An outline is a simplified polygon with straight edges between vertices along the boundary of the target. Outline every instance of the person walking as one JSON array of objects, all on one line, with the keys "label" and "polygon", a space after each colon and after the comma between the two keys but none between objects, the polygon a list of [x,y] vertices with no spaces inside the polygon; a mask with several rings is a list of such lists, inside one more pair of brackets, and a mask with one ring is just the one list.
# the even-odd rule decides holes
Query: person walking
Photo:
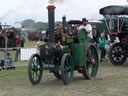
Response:
[{"label": "person walking", "polygon": [[15,56],[15,60],[13,61],[17,62],[18,60],[18,53],[20,52],[20,48],[18,47],[21,47],[21,40],[19,36],[20,35],[16,35],[16,47],[17,47]]}]

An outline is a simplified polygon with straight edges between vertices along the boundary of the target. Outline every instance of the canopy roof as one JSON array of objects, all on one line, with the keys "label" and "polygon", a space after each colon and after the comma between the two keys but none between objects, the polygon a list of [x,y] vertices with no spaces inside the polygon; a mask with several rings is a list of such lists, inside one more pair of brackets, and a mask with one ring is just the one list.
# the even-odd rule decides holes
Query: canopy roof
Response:
[{"label": "canopy roof", "polygon": [[82,24],[82,21],[78,20],[71,20],[67,23],[70,24]]},{"label": "canopy roof", "polygon": [[[82,21],[78,20],[71,20],[67,23],[70,24],[82,24]],[[88,24],[102,24],[104,22],[100,21],[96,21],[92,20],[94,21],[88,21]]]},{"label": "canopy roof", "polygon": [[104,7],[99,10],[101,15],[128,15],[128,6],[124,6],[112,5],[113,6],[108,6]]}]

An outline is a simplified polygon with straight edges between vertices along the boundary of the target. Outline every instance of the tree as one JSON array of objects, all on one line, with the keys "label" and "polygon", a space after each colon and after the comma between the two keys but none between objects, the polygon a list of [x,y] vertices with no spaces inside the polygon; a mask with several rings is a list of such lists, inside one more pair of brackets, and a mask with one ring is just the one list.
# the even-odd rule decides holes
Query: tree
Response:
[{"label": "tree", "polygon": [[27,20],[22,21],[22,24],[23,28],[33,28],[33,27],[35,23],[35,21],[31,19],[27,19]]},{"label": "tree", "polygon": [[[35,22],[35,21],[31,19],[27,19],[23,21],[22,20],[22,24],[23,28],[30,28],[40,30],[46,30],[48,27],[48,22]],[[62,24],[62,22],[60,21],[56,21],[55,24],[55,28],[57,24]]]},{"label": "tree", "polygon": [[38,29],[46,30],[47,27],[48,29],[48,23],[40,22],[38,22],[34,24],[33,27],[33,28]]}]

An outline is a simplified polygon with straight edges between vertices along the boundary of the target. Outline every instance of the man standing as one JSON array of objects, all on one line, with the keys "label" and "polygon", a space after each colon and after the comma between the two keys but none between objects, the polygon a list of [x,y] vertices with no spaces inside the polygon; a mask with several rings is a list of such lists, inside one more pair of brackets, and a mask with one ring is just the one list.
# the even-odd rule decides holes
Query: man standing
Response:
[{"label": "man standing", "polygon": [[82,19],[82,24],[78,29],[78,30],[85,29],[87,31],[88,35],[88,43],[94,43],[96,41],[93,40],[92,31],[92,27],[89,23],[88,25],[88,20],[85,18]]},{"label": "man standing", "polygon": [[20,50],[19,46],[20,48],[21,46],[21,40],[19,36],[20,35],[16,35],[16,48],[17,46],[15,57],[15,62],[19,61],[18,60],[18,54]]},{"label": "man standing", "polygon": [[25,34],[23,32],[20,34],[21,42],[21,47],[24,47],[25,38]]}]

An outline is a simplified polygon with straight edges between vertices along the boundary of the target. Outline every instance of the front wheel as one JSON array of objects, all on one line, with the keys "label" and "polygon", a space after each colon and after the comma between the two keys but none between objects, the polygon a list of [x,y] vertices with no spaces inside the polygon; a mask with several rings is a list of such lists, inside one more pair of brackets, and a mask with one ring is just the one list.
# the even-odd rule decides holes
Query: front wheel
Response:
[{"label": "front wheel", "polygon": [[38,84],[40,81],[42,77],[43,70],[42,66],[43,68],[40,57],[38,54],[33,54],[30,58],[28,66],[28,74],[30,82],[34,85]]},{"label": "front wheel", "polygon": [[91,45],[89,45],[87,49],[85,47],[85,64],[83,72],[83,76],[87,79],[91,79],[95,77],[98,71],[99,61],[98,54],[96,49],[95,46]]},{"label": "front wheel", "polygon": [[61,63],[61,76],[64,83],[66,85],[71,83],[73,79],[73,74],[74,68],[72,56],[68,53],[65,53],[62,58]]}]

